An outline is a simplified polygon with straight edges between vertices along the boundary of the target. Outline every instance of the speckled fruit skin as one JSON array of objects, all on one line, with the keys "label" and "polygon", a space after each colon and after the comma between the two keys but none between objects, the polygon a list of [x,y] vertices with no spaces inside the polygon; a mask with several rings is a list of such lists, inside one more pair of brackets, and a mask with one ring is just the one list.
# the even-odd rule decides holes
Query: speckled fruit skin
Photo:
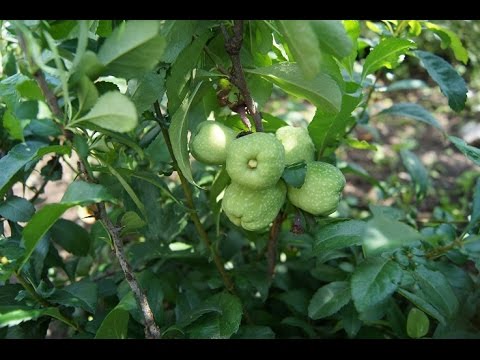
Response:
[{"label": "speckled fruit skin", "polygon": [[294,164],[302,161],[309,162],[314,160],[315,147],[306,128],[287,126],[279,128],[276,132],[276,138],[283,144],[285,151],[285,162],[286,166]]},{"label": "speckled fruit skin", "polygon": [[[279,140],[272,134],[258,132],[238,138],[231,142],[227,149],[226,170],[232,181],[247,188],[259,190],[274,186],[280,178],[284,170],[285,158],[285,152],[283,147]],[[252,169],[252,161],[255,165]]]},{"label": "speckled fruit skin", "polygon": [[220,123],[213,121],[203,121],[197,126],[196,131],[192,134],[189,145],[192,156],[199,161],[206,164],[215,165],[224,164],[226,159],[227,147],[236,137],[236,132],[232,129]]},{"label": "speckled fruit skin", "polygon": [[278,214],[286,198],[286,186],[283,181],[278,181],[276,185],[262,190],[255,190],[249,189],[237,183],[231,183],[225,191],[222,203],[222,208],[225,213],[232,223],[249,231],[258,231],[268,227]]},{"label": "speckled fruit skin", "polygon": [[341,194],[346,183],[345,177],[339,169],[332,165],[324,162],[312,161],[307,164],[307,170],[304,184],[299,189],[288,185],[288,198],[293,205],[305,211],[314,215],[329,215],[335,211],[341,198]]}]

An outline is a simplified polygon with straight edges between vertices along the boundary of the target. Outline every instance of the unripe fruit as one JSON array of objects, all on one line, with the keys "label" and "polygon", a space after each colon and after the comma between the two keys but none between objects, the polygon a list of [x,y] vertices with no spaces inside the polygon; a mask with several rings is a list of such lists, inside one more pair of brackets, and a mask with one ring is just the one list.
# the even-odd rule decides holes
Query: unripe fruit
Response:
[{"label": "unripe fruit", "polygon": [[307,164],[307,170],[304,183],[299,189],[288,185],[288,198],[293,205],[305,211],[314,215],[329,215],[335,211],[341,198],[341,194],[346,183],[345,178],[340,170],[334,166],[324,162],[312,161]]},{"label": "unripe fruit", "polygon": [[314,159],[315,148],[313,143],[306,128],[287,126],[283,126],[276,131],[276,138],[283,144],[285,151],[285,162],[286,166],[303,161],[308,162],[313,161]]},{"label": "unripe fruit", "polygon": [[222,203],[222,208],[227,216],[235,225],[240,226],[249,231],[258,231],[267,227],[275,218],[279,212],[286,198],[286,187],[283,181],[279,181],[274,186],[261,190],[253,190],[236,183],[231,183],[225,191]]},{"label": "unripe fruit", "polygon": [[226,169],[232,181],[247,188],[259,190],[274,186],[278,181],[283,173],[285,160],[285,152],[282,145],[273,134],[258,132],[238,138],[232,141],[227,150]]},{"label": "unripe fruit", "polygon": [[218,122],[212,121],[203,121],[197,126],[196,131],[192,134],[189,145],[192,156],[199,161],[206,164],[215,165],[219,165],[225,163],[227,146],[236,138],[236,132],[232,129]]}]

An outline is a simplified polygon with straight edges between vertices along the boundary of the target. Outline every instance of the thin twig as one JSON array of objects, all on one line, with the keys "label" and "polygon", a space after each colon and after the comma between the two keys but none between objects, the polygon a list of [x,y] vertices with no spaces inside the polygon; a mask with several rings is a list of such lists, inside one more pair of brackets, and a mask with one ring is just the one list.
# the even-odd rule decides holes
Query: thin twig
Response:
[{"label": "thin twig", "polygon": [[277,256],[277,244],[281,226],[287,215],[281,210],[275,219],[272,226],[270,230],[268,244],[267,256],[268,270],[268,275],[271,280],[274,276]]},{"label": "thin twig", "polygon": [[[100,218],[107,228],[113,241],[115,248],[115,252],[124,273],[126,279],[132,290],[145,318],[145,332],[146,338],[160,338],[161,334],[159,329],[154,320],[153,313],[149,305],[146,297],[137,280],[125,255],[122,242],[120,238],[117,230],[110,220],[106,211],[105,204],[102,202],[97,204],[100,211]],[[58,105],[56,97],[48,86],[42,71],[40,69],[35,72],[34,76],[46,99],[47,103],[51,110],[58,118],[63,119],[64,116],[62,111]],[[29,64],[34,65],[33,59],[30,58],[27,51],[23,35],[19,32],[18,36],[20,45]],[[95,181],[89,172],[85,171],[86,178],[91,182]],[[81,161],[85,169],[89,169],[88,164],[83,164],[83,159]],[[63,95],[68,97],[68,94]]]},{"label": "thin twig", "polygon": [[261,115],[256,108],[247,85],[240,57],[240,52],[243,41],[243,20],[234,20],[233,33],[232,37],[229,35],[224,25],[221,25],[221,29],[225,39],[225,48],[231,59],[233,68],[230,76],[230,80],[240,91],[249,113],[253,117],[256,130],[259,132],[263,131],[263,127]]},{"label": "thin twig", "polygon": [[145,334],[146,338],[155,339],[159,339],[161,335],[159,327],[156,325],[153,313],[150,307],[146,296],[143,290],[140,286],[129,263],[126,258],[121,238],[119,235],[119,229],[115,227],[108,216],[104,203],[97,203],[100,212],[100,216],[108,231],[112,239],[114,246],[116,256],[124,273],[125,277],[139,304],[145,320]]}]

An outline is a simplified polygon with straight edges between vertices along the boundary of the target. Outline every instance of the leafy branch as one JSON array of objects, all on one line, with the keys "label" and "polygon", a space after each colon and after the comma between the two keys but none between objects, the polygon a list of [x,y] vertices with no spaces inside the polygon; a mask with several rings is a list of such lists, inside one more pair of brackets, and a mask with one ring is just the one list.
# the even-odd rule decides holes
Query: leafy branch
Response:
[{"label": "leafy branch", "polygon": [[[126,258],[121,239],[117,228],[113,224],[108,216],[106,209],[105,204],[102,202],[97,204],[99,211],[99,217],[104,224],[113,242],[116,256],[124,273],[126,279],[135,296],[136,300],[142,311],[145,321],[145,334],[146,338],[158,339],[161,335],[159,327],[156,325],[152,311],[148,303],[146,296],[134,274],[131,267]],[[33,75],[43,94],[51,111],[59,118],[62,119],[64,115],[58,104],[56,97],[47,84],[43,73],[39,68]],[[36,67],[34,61],[29,55],[23,34],[19,31],[18,36],[20,45],[28,63],[34,68]],[[85,176],[89,182],[95,182],[95,180],[88,171],[85,171]],[[86,161],[81,160],[84,169],[88,169],[89,167]],[[68,97],[68,94],[63,95]]]}]

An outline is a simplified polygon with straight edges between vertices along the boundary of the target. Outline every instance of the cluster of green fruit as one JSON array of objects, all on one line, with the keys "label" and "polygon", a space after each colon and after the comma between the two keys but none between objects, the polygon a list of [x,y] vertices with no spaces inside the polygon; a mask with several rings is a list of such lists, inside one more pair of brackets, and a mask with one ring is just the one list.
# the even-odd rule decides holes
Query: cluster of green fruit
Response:
[{"label": "cluster of green fruit", "polygon": [[[275,134],[258,132],[238,137],[234,130],[214,121],[203,121],[197,128],[190,141],[190,151],[194,158],[206,164],[217,165],[225,164],[227,172],[231,179],[231,184],[226,188],[222,202],[222,209],[230,220],[236,225],[250,231],[264,230],[274,220],[284,204],[287,194],[290,202],[295,206],[314,215],[328,215],[336,210],[345,182],[345,178],[339,169],[328,163],[314,161],[315,147],[306,129],[289,126],[280,127]],[[286,166],[306,162],[306,173],[303,185],[299,189],[286,184],[281,178]]]}]

